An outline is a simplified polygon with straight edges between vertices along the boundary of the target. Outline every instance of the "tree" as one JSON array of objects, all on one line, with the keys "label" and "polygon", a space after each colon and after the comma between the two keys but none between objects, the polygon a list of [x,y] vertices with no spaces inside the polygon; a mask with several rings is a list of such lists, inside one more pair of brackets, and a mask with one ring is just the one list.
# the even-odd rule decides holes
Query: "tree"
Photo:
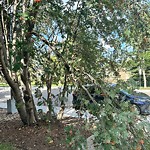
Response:
[{"label": "tree", "polygon": [[[0,17],[1,25],[1,29],[0,33],[1,39],[1,46],[0,50],[1,54],[0,57],[0,61],[2,68],[2,72],[7,82],[10,86],[12,90],[13,96],[15,98],[16,102],[16,106],[20,115],[21,119],[24,124],[33,124],[37,122],[37,115],[35,107],[33,100],[31,88],[30,74],[29,69],[30,60],[33,54],[33,43],[31,42],[32,36],[30,33],[33,30],[34,26],[34,17],[35,19],[37,13],[36,9],[38,9],[39,5],[32,1],[23,0],[21,3],[17,0],[13,1],[2,1],[1,6],[0,4],[1,10],[1,19]],[[20,89],[20,82],[22,81],[24,87],[23,94],[23,98],[22,96],[22,92]]]},{"label": "tree", "polygon": [[[149,65],[145,62],[147,61],[145,55],[147,55],[147,54],[149,50],[150,39],[149,38],[149,27],[150,29],[149,20],[149,12],[148,10],[150,5],[149,1],[139,1],[137,4],[135,1],[135,7],[132,7],[131,9],[132,11],[130,12],[134,14],[133,15],[132,17],[135,19],[130,19],[129,24],[130,24],[126,29],[124,33],[125,34],[125,38],[127,42],[132,48],[135,52],[134,55],[137,60],[135,60],[139,62],[137,68],[140,68],[142,72],[143,80],[142,79],[144,87],[148,86],[147,85],[146,73],[146,69],[148,66]],[[143,8],[145,9],[140,9]]]},{"label": "tree", "polygon": [[[134,44],[139,51],[139,44],[135,45],[142,39],[143,35],[141,35],[139,39],[134,38],[138,33],[142,33],[140,24],[142,19],[146,20],[148,17],[144,18],[139,15],[140,19],[136,19],[136,24],[134,24],[132,18],[137,16],[135,12],[140,10],[147,9],[147,3],[143,3],[143,1],[104,0],[100,1],[94,0],[87,1],[77,0],[70,0],[65,3],[61,1],[55,0],[51,1],[47,0],[43,1],[38,0],[32,1],[26,0],[20,2],[16,0],[12,3],[3,3],[1,6],[1,34],[0,61],[2,68],[2,72],[6,80],[12,89],[16,102],[17,108],[24,123],[32,124],[37,122],[37,115],[32,95],[31,85],[32,81],[40,81],[40,85],[46,84],[48,93],[47,101],[49,106],[49,110],[51,111],[51,102],[52,98],[51,91],[51,86],[53,82],[57,83],[61,81],[64,85],[62,97],[63,99],[68,90],[67,86],[72,85],[80,88],[85,91],[94,104],[92,112],[93,111],[98,120],[97,129],[93,131],[95,135],[97,144],[103,149],[110,149],[114,147],[120,149],[124,146],[124,149],[128,149],[132,145],[134,148],[134,141],[137,145],[141,137],[146,138],[141,128],[136,124],[133,121],[136,114],[132,113],[128,104],[120,104],[122,109],[116,109],[115,94],[119,88],[111,90],[106,86],[105,77],[111,74],[115,75],[116,79],[119,77],[118,70],[122,65],[122,56],[124,52],[121,45],[125,44],[130,46],[134,46]],[[90,94],[84,85],[87,84],[95,84],[98,88],[97,93],[103,93],[111,96],[106,98],[104,105],[99,106]],[[24,84],[23,99],[21,95],[20,82]],[[123,87],[128,85],[124,83],[121,85],[122,80],[117,82]],[[128,140],[129,138],[137,136],[136,139]],[[125,139],[129,143],[128,145],[124,144]],[[81,93],[81,95],[83,102],[85,99]],[[39,73],[39,69],[41,72],[39,76],[35,76]],[[9,10],[5,11],[8,5]],[[142,133],[135,135],[135,132]],[[132,118],[128,119],[128,114]],[[116,127],[117,131],[113,132]],[[62,108],[64,103],[62,100]]]}]

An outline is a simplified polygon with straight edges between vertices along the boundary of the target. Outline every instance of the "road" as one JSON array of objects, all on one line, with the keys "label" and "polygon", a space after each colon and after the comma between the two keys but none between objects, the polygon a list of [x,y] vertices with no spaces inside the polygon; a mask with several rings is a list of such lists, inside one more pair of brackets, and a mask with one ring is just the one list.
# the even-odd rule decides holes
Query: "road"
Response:
[{"label": "road", "polygon": [[[7,100],[11,99],[10,98],[10,88],[8,87],[0,87],[0,108],[7,108]],[[66,108],[65,111],[65,115],[66,117],[71,115],[73,117],[79,116],[78,115],[75,110],[71,108],[72,104],[72,93],[69,93],[65,101]],[[60,105],[59,94],[61,90],[61,88],[55,87],[53,88],[52,89],[52,93],[54,96],[52,100],[52,101],[54,108],[55,113],[58,113],[60,109]],[[33,92],[33,96],[34,100],[37,110],[41,109],[45,112],[49,111],[48,110],[47,106],[41,105],[43,106],[37,106],[38,101],[42,101],[43,99],[43,98],[47,98],[47,95],[46,88],[41,88],[42,96],[42,99],[38,100],[39,99],[35,98],[35,94],[34,93],[36,88],[34,86],[32,90]],[[18,111],[15,109],[15,105],[14,102],[12,108],[14,108],[13,111],[14,113]]]},{"label": "road", "polygon": [[[0,108],[3,102],[4,105],[6,103],[9,98],[10,100],[10,88],[8,87],[0,87]],[[54,95],[53,100],[52,99],[54,105],[56,106],[60,106],[59,95],[59,94],[61,90],[61,88],[55,87],[53,88],[52,89],[52,94]],[[72,94],[70,94],[72,93],[68,94],[68,99],[67,97],[65,103],[67,107],[71,106],[72,104]],[[42,97],[41,101],[43,98],[47,98],[47,95],[46,88],[42,88],[40,89],[42,93]],[[35,99],[35,94],[34,94],[36,87],[33,87],[32,89],[33,93],[33,97],[35,102],[35,104],[37,104],[39,100],[36,98]]]},{"label": "road", "polygon": [[[8,87],[0,87],[0,108],[7,108],[7,100],[10,99],[10,88]],[[60,89],[61,88],[54,87],[56,88],[52,88],[52,94],[56,97],[52,100],[53,102],[54,107],[55,105],[55,111],[58,112],[59,110],[60,103],[58,93],[59,95]],[[70,108],[72,105],[72,95],[71,92],[68,96],[67,101],[65,101],[65,103],[67,107],[67,110],[66,108],[65,112],[67,115],[71,114],[73,116],[77,116],[77,115],[74,109],[70,109]],[[46,88],[42,88],[41,90],[42,94],[42,97],[46,98],[47,96]],[[34,93],[36,88],[34,86],[33,88],[33,96],[36,106],[37,104],[38,100],[39,99],[35,98]],[[139,90],[137,91],[142,92],[150,96],[150,90]],[[42,110],[47,111],[47,106],[38,106],[38,109],[44,109]],[[150,123],[150,114],[147,118]],[[88,115],[87,113],[86,115]]]},{"label": "road", "polygon": [[[67,98],[65,102],[66,108],[64,112],[64,117],[69,117],[69,116],[73,117],[77,117],[79,116],[76,111],[76,110],[72,108],[72,102],[73,96],[72,98],[72,93],[70,93]],[[0,87],[0,108],[7,108],[7,100],[10,99],[10,88],[6,87]],[[57,87],[53,88],[52,89],[52,94],[56,97],[52,100],[54,108],[54,112],[57,114],[58,113],[60,109],[60,105],[59,96],[58,94],[60,93],[60,88],[55,88]],[[34,97],[36,96],[34,94],[36,88],[34,86],[33,88],[33,96],[37,110],[40,109],[41,109],[45,112],[49,111],[48,110],[47,106],[37,106],[38,99]],[[42,97],[46,98],[47,96],[46,88],[42,88],[41,90],[42,94]],[[87,112],[85,112],[82,117],[83,118],[90,118],[91,115]]]}]

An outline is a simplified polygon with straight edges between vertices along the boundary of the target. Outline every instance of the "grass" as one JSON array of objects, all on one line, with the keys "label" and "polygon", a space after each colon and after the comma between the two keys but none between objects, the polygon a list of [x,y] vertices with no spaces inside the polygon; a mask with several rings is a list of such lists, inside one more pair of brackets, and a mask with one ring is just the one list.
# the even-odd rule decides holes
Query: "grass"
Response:
[{"label": "grass", "polygon": [[[0,83],[0,87],[8,87],[10,86],[6,83]],[[52,87],[55,87],[62,86],[62,84],[56,85],[57,84],[52,84]],[[37,86],[34,84],[32,84],[32,86]],[[44,87],[46,86],[45,84]]]},{"label": "grass", "polygon": [[15,150],[15,148],[11,145],[13,144],[5,143],[0,143],[0,150]]},{"label": "grass", "polygon": [[0,87],[8,87],[10,86],[6,83],[0,83]]},{"label": "grass", "polygon": [[150,90],[150,87],[145,87],[147,88],[141,87],[138,89],[143,90]]}]

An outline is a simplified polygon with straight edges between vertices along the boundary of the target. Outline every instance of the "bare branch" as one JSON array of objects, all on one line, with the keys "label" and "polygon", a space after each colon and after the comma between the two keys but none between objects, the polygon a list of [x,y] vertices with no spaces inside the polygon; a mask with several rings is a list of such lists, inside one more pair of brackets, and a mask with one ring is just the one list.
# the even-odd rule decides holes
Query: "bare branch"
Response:
[{"label": "bare branch", "polygon": [[94,99],[86,88],[82,85],[80,85],[84,91],[88,94],[89,98],[91,99],[94,104],[98,104],[97,103]]},{"label": "bare branch", "polygon": [[70,74],[71,74],[71,67],[70,66],[63,57],[58,51],[56,47],[53,47],[57,44],[53,42],[50,42],[45,38],[41,35],[33,31],[30,33],[34,35],[37,37],[48,46],[49,46],[56,55],[58,58],[59,59],[61,59],[64,64],[65,67]]}]

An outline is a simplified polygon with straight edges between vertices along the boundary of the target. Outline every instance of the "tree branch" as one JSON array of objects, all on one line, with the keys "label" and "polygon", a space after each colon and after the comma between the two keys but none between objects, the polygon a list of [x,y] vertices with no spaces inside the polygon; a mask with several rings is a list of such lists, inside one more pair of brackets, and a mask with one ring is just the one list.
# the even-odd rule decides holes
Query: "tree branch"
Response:
[{"label": "tree branch", "polygon": [[31,34],[35,35],[37,37],[48,46],[49,46],[58,58],[59,59],[61,59],[64,64],[65,67],[70,74],[72,73],[70,65],[68,64],[59,52],[58,53],[56,46],[54,49],[54,47],[56,43],[52,42],[54,43],[50,42],[41,35],[37,33],[34,31],[32,31]]},{"label": "tree branch", "polygon": [[[48,46],[49,46],[56,55],[57,57],[63,61],[65,68],[69,71],[70,75],[72,72],[70,68],[71,68],[69,65],[62,56],[55,48],[54,50],[54,47],[56,43],[52,43],[51,41],[51,43],[42,36],[39,34],[33,31],[30,33],[34,35],[37,37]],[[84,86],[80,84],[81,88],[85,91],[91,100],[96,104],[97,103],[93,98],[89,92]],[[77,71],[75,70],[77,69],[73,68],[74,71]],[[96,81],[94,78],[91,78],[91,75],[90,78],[91,79],[94,79]],[[74,80],[74,79],[72,76],[73,80]]]}]

